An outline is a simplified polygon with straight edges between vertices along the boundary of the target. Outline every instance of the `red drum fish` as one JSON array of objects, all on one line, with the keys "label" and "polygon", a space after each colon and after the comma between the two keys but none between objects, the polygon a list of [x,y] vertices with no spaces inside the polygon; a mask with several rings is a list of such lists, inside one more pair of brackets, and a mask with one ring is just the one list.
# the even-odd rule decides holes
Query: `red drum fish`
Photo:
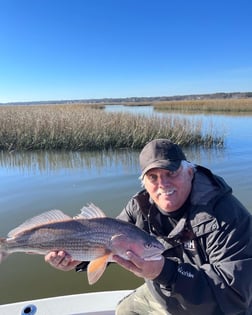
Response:
[{"label": "red drum fish", "polygon": [[83,261],[90,261],[87,272],[89,284],[95,283],[102,275],[106,268],[107,263],[113,261],[113,255],[118,255],[127,259],[126,251],[130,250],[146,260],[156,260],[161,258],[164,247],[156,238],[132,224],[115,218],[106,217],[103,211],[93,204],[91,204],[82,208],[80,214],[73,218],[65,214],[59,210],[54,210],[48,211],[30,219],[8,233],[7,238],[0,238],[0,262],[9,255],[16,252],[21,252],[45,255],[51,251],[58,251],[62,250],[71,255],[74,260]]}]

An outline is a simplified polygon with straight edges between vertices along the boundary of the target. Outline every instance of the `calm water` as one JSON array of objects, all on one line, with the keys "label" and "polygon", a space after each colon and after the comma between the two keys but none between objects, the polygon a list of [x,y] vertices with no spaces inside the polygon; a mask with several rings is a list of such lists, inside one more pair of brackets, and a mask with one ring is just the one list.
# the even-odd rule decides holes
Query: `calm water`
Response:
[{"label": "calm water", "polygon": [[[79,153],[64,152],[58,153],[24,153],[14,154],[0,153],[0,236],[5,237],[8,231],[30,217],[49,209],[58,208],[71,215],[77,214],[82,206],[89,202],[94,202],[110,216],[116,216],[126,203],[130,196],[140,189],[138,161],[138,153],[125,150],[115,152]],[[42,256],[19,254],[13,254],[0,265],[0,304],[58,295],[115,289],[131,289],[139,285],[142,281],[115,265],[110,265],[101,279],[93,286],[88,285],[85,273],[66,272],[58,271],[45,264]],[[213,122],[216,130],[225,130],[226,136],[226,143],[224,149],[192,150],[185,150],[190,161],[209,167],[216,173],[224,177],[229,184],[233,187],[234,193],[248,209],[252,210],[252,116],[233,116],[197,115],[207,123]],[[135,111],[144,111],[144,108],[136,108]]]}]

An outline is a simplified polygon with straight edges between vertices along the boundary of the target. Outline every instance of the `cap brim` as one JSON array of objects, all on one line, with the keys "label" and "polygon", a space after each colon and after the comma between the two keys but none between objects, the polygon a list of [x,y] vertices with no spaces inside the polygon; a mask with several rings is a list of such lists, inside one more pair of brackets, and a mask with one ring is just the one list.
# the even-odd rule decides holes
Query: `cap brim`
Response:
[{"label": "cap brim", "polygon": [[152,163],[142,171],[141,177],[143,177],[146,173],[147,172],[152,169],[157,168],[164,169],[172,171],[176,171],[180,166],[181,164],[181,160],[167,161],[169,160],[159,160]]}]

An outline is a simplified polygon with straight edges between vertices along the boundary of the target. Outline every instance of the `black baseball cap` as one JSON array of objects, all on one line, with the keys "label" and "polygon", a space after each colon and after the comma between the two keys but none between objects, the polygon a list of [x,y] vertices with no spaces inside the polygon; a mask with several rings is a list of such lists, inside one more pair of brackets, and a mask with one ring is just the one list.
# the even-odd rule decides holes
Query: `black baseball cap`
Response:
[{"label": "black baseball cap", "polygon": [[159,168],[166,169],[172,171],[176,171],[180,166],[182,160],[186,160],[186,157],[181,148],[176,144],[167,139],[155,139],[146,144],[140,153],[139,158],[140,165],[142,174],[142,178],[146,173],[146,172],[153,168]]}]

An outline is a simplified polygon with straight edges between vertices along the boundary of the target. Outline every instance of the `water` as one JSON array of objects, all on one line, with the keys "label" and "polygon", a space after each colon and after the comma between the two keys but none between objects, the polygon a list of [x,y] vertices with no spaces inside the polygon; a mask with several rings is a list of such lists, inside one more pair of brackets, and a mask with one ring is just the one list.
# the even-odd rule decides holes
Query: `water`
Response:
[{"label": "water", "polygon": [[[0,153],[0,236],[4,237],[10,230],[28,218],[49,209],[58,208],[71,215],[77,214],[82,206],[89,202],[94,202],[110,216],[116,216],[133,194],[140,189],[138,158],[138,153],[127,150],[121,150],[114,152],[85,153],[77,152],[62,152],[52,153],[48,152],[6,153]],[[93,286],[88,285],[85,273],[65,272],[56,270],[43,262],[43,256],[19,254],[13,254],[0,265],[0,304],[59,295],[118,289],[132,289],[141,284],[143,281],[116,265],[110,265],[100,280]],[[223,149],[204,149],[185,150],[189,160],[210,168],[216,173],[224,177],[229,184],[233,187],[234,193],[248,209],[252,210],[252,196],[251,192],[252,184],[252,116],[198,115],[207,122],[213,121],[217,130],[225,127],[226,143]],[[132,110],[143,111],[143,106]]]}]

